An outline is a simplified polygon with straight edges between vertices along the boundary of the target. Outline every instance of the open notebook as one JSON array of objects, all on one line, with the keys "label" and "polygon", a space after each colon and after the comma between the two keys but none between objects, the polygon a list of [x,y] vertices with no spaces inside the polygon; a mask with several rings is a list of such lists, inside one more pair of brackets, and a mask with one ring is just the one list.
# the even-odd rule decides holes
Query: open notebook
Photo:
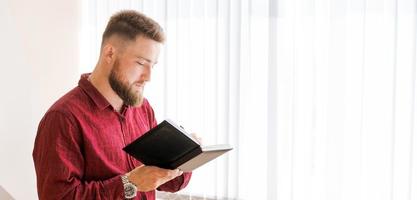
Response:
[{"label": "open notebook", "polygon": [[201,147],[184,129],[173,122],[169,120],[165,120],[122,149],[141,162],[146,165],[159,167],[169,169],[179,169],[185,172],[191,171],[233,149],[228,145],[217,145]]}]

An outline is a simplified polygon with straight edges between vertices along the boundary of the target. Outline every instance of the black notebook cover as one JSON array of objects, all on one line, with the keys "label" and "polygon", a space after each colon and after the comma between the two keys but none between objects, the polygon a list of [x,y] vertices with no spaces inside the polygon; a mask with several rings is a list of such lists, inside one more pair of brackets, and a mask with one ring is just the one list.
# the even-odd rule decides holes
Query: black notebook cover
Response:
[{"label": "black notebook cover", "polygon": [[167,169],[175,169],[184,163],[202,153],[202,149],[200,145],[184,131],[185,130],[174,123],[168,120],[165,120],[149,131],[122,149],[126,152],[146,165],[152,166],[156,166]]}]

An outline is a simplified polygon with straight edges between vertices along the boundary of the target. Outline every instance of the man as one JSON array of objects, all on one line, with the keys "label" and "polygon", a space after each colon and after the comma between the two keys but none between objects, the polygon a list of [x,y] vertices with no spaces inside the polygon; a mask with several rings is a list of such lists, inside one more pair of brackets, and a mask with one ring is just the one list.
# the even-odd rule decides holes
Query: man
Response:
[{"label": "man", "polygon": [[171,192],[175,192],[185,187],[191,178],[191,173],[183,173],[178,170],[169,170],[151,166],[144,166],[138,161],[123,152],[122,148],[156,125],[153,109],[143,95],[145,84],[150,80],[152,68],[157,62],[161,46],[164,40],[164,34],[160,26],[153,20],[135,11],[122,11],[112,16],[103,34],[100,56],[93,73],[81,75],[78,86],[58,100],[46,113],[39,125],[33,153],[33,157],[36,171],[38,195],[40,199],[140,199],[155,200],[155,189]]}]

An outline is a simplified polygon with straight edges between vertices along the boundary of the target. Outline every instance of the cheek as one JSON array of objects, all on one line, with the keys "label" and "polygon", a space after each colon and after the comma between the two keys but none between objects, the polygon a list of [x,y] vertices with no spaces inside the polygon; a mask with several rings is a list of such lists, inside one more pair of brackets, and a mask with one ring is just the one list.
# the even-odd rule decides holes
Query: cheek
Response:
[{"label": "cheek", "polygon": [[125,78],[125,79],[129,84],[130,85],[138,80],[139,75],[141,74],[141,70],[136,66],[130,66],[125,68],[127,69],[123,71],[123,75]]},{"label": "cheek", "polygon": [[127,75],[128,76],[130,81],[134,82],[139,81],[142,76],[144,72],[143,67],[137,66],[133,66],[129,71]]}]

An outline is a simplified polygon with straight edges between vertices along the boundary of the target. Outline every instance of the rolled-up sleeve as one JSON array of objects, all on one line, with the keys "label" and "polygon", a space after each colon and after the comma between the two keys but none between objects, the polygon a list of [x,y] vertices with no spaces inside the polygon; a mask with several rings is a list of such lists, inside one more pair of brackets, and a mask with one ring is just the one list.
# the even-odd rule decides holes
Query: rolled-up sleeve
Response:
[{"label": "rolled-up sleeve", "polygon": [[176,192],[186,187],[188,184],[191,178],[192,173],[190,172],[186,172],[182,174],[182,175],[175,178],[170,181],[167,182],[159,187],[158,190],[162,191],[171,192]]}]

